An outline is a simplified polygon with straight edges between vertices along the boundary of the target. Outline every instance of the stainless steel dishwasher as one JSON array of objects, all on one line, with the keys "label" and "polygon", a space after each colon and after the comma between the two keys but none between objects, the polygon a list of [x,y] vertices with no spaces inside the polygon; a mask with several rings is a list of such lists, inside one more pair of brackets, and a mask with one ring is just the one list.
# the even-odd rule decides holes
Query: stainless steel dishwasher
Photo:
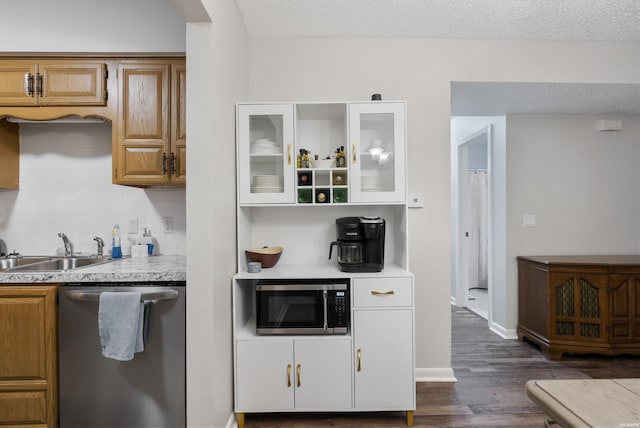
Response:
[{"label": "stainless steel dishwasher", "polygon": [[[185,282],[153,282],[149,283],[116,283],[66,284],[59,288],[59,404],[61,428],[120,427],[186,427],[186,401]],[[145,341],[144,351],[136,354],[131,361],[117,361],[102,356],[98,327],[98,314],[99,296],[102,291],[141,292],[145,307]]]}]

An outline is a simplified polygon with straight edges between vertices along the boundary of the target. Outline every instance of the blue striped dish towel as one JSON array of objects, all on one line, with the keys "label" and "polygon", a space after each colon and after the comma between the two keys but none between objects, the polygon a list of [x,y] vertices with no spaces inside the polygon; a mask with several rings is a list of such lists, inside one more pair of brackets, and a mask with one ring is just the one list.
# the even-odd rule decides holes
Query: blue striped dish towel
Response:
[{"label": "blue striped dish towel", "polygon": [[99,334],[103,356],[120,361],[128,361],[134,358],[134,354],[144,350],[143,336],[144,322],[144,305],[141,301],[141,292],[102,292],[100,296],[98,319]]}]

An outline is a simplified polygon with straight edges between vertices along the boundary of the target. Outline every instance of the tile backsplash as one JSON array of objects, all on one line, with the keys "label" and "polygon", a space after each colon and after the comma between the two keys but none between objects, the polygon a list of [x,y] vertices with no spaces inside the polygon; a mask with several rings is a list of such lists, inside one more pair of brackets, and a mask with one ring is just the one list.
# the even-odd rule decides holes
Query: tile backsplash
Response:
[{"label": "tile backsplash", "polygon": [[[68,236],[76,253],[96,253],[97,246],[93,238],[98,235],[105,241],[105,254],[111,254],[111,231],[114,224],[120,224],[123,254],[130,254],[130,244],[135,242],[145,227],[150,228],[156,247],[155,254],[186,254],[186,226],[185,189],[169,187],[142,189],[112,184],[111,125],[61,124],[27,124],[20,127],[20,190],[0,190],[0,251],[5,252],[15,250],[22,254],[54,255],[64,245],[56,233],[63,232]],[[164,233],[164,217],[172,217],[173,233]],[[129,233],[132,222],[138,224],[138,233]]]}]

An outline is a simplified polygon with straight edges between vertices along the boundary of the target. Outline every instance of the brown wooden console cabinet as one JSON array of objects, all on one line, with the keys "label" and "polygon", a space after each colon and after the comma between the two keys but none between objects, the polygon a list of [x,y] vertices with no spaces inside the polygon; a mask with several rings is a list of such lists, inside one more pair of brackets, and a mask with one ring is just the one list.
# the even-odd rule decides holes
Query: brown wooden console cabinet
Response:
[{"label": "brown wooden console cabinet", "polygon": [[539,345],[543,353],[550,359],[558,359],[565,353],[592,353],[609,355],[640,354],[640,254],[619,256],[518,256],[518,301],[519,318],[517,331],[519,340],[527,339]]}]

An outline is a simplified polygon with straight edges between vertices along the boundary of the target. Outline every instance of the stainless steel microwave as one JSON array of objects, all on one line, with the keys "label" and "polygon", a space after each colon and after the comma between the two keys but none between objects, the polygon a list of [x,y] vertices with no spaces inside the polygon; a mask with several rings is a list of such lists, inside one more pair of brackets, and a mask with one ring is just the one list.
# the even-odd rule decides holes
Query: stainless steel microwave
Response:
[{"label": "stainless steel microwave", "polygon": [[293,335],[300,334],[346,334],[348,330],[350,314],[350,296],[348,279],[309,283],[302,281],[298,282],[260,283],[256,284],[256,333],[267,335],[289,334]]}]

